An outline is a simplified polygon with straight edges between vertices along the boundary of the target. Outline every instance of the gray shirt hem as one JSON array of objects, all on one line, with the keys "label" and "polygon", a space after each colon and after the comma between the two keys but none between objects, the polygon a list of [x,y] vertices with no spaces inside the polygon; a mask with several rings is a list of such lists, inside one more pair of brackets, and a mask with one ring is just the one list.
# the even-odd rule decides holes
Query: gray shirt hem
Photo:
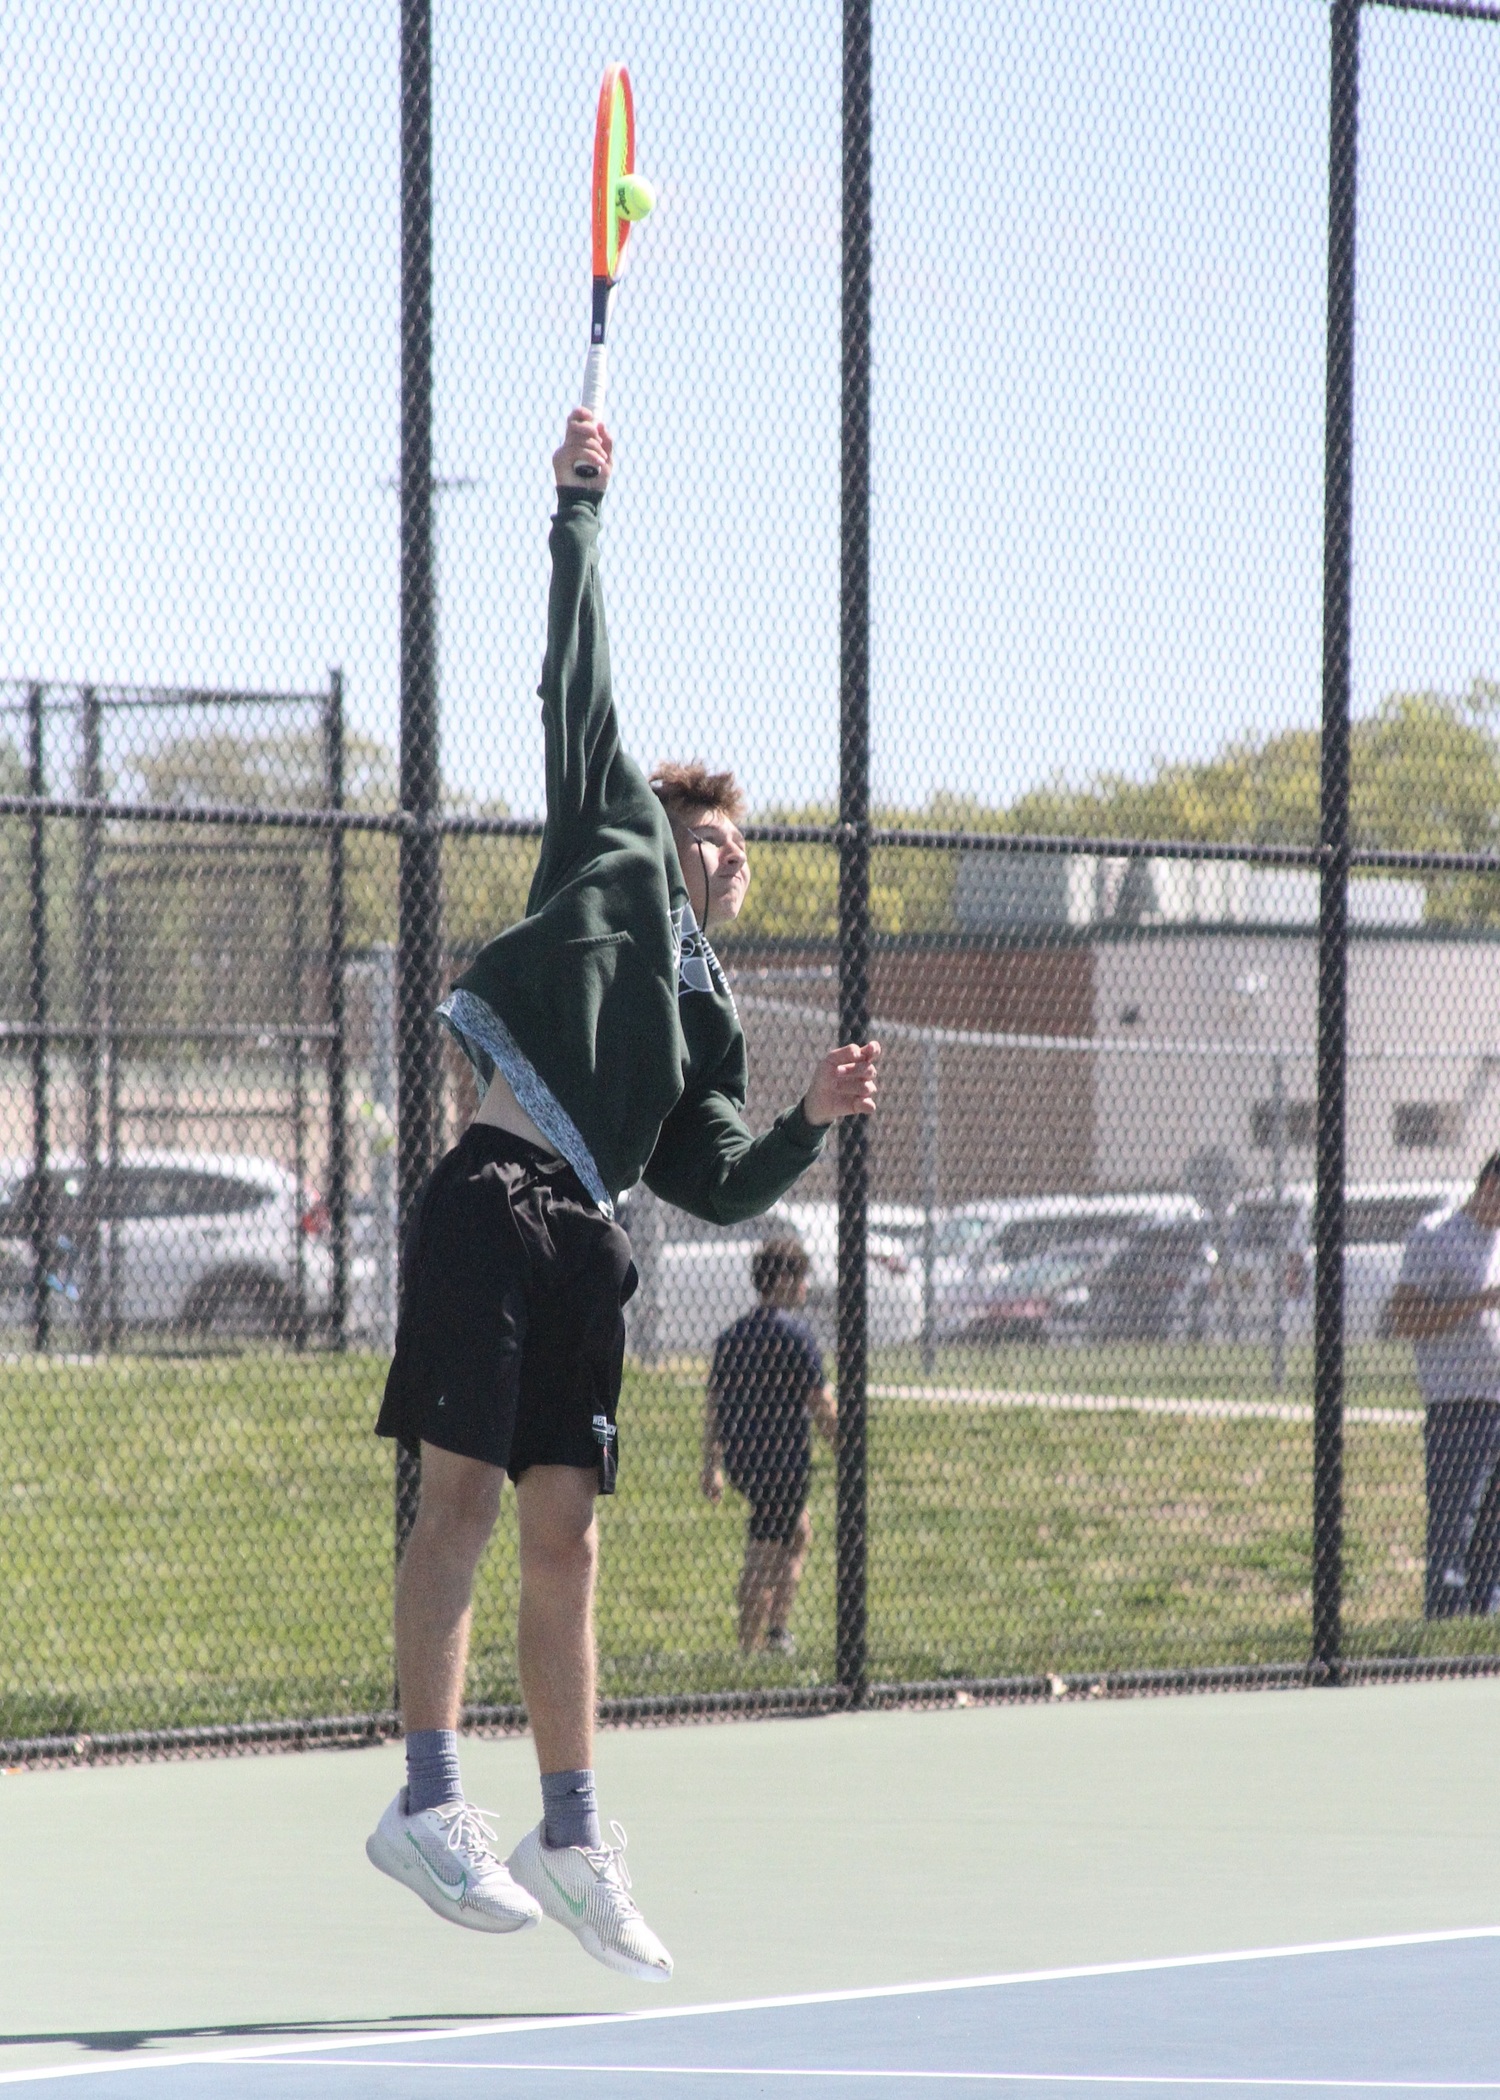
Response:
[{"label": "gray shirt hem", "polygon": [[521,1108],[577,1175],[583,1187],[606,1218],[614,1218],[614,1206],[585,1139],[494,1009],[476,995],[459,988],[438,1008],[438,1017],[458,1041],[482,1085],[487,1086],[496,1066],[503,1072]]}]

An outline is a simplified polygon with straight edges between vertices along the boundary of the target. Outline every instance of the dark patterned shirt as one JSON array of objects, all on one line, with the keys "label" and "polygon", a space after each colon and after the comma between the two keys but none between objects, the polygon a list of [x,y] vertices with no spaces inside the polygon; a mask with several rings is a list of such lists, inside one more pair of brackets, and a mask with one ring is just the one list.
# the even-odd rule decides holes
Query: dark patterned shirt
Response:
[{"label": "dark patterned shirt", "polygon": [[779,1471],[790,1463],[806,1465],[810,1459],[808,1402],[826,1379],[822,1356],[808,1322],[782,1309],[761,1305],[735,1322],[719,1336],[715,1348],[711,1382],[717,1398],[717,1425],[727,1464],[765,1465],[773,1460]]}]

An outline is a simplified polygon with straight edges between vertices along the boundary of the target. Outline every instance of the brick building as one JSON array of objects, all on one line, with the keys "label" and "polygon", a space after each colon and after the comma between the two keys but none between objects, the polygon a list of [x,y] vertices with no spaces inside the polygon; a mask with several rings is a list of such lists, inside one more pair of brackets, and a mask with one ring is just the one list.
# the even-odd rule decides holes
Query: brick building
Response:
[{"label": "brick building", "polygon": [[[1027,932],[876,939],[871,960],[871,1012],[886,1044],[885,1089],[871,1154],[877,1200],[919,1202],[934,1167],[939,1202],[991,1196],[1178,1187],[1187,1158],[1207,1146],[1230,1152],[1248,1185],[1267,1178],[1275,1065],[1287,1100],[1288,1178],[1311,1177],[1317,948],[1306,926],[1227,921],[1073,925]],[[1467,1174],[1500,1140],[1500,950],[1494,934],[1406,925],[1355,928],[1350,957],[1349,1180],[1446,1180]],[[739,942],[724,945],[751,1053],[751,1115],[758,1128],[802,1088],[813,1059],[833,1037],[836,1009],[835,955],[830,945]],[[805,1185],[809,1195],[833,1194],[832,1162],[823,1163]]]}]

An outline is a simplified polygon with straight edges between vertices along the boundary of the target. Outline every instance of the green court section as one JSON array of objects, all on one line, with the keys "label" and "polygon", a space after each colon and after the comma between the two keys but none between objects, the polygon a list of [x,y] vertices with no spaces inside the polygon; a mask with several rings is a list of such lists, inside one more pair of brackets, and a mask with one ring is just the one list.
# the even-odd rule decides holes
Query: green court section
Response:
[{"label": "green court section", "polygon": [[[598,1745],[605,1809],[628,1828],[638,1896],[678,1958],[676,1979],[662,1992],[609,1976],[551,1924],[510,1941],[455,1931],[365,1864],[362,1840],[401,1776],[399,1748],[8,1775],[0,1783],[0,1854],[6,1863],[0,1965],[5,2014],[0,2068],[106,2061],[120,2049],[172,2049],[321,2027],[689,2003],[1185,1953],[1500,1923],[1500,1681],[1057,1704],[609,1732]],[[494,1808],[507,1846],[535,1814],[534,1759],[526,1740],[468,1742],[464,1768],[471,1797]]]}]

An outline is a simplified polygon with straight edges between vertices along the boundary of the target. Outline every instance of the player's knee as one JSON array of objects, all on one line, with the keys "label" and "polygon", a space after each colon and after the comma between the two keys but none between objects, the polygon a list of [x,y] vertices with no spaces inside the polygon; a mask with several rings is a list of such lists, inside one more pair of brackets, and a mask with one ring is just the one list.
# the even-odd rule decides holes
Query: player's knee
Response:
[{"label": "player's knee", "polygon": [[534,1528],[521,1544],[521,1563],[523,1579],[575,1586],[592,1583],[597,1565],[597,1532],[592,1522],[583,1531],[568,1525],[550,1525]]},{"label": "player's knee", "polygon": [[429,1447],[425,1447],[418,1522],[450,1539],[465,1539],[481,1548],[492,1532],[498,1516],[504,1477],[503,1471],[482,1461],[442,1452],[435,1463]]},{"label": "player's knee", "polygon": [[536,1468],[524,1475],[518,1490],[520,1553],[523,1572],[556,1580],[591,1580],[597,1561],[597,1529],[594,1519],[594,1476],[568,1468]]}]

